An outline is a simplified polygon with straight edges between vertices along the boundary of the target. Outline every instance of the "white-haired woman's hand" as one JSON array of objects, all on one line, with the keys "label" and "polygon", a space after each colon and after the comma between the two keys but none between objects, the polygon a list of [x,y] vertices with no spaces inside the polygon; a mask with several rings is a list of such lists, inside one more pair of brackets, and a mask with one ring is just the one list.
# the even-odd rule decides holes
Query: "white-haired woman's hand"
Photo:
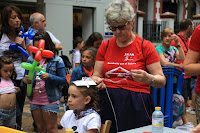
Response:
[{"label": "white-haired woman's hand", "polygon": [[93,76],[91,77],[92,79],[97,85],[96,87],[101,90],[105,89],[106,87],[106,86],[103,81],[103,78],[101,78],[97,76]]},{"label": "white-haired woman's hand", "polygon": [[131,72],[131,77],[132,77],[134,81],[141,82],[146,82],[148,85],[151,81],[152,76],[145,71],[144,70],[140,70],[134,69],[136,70],[132,69]]}]

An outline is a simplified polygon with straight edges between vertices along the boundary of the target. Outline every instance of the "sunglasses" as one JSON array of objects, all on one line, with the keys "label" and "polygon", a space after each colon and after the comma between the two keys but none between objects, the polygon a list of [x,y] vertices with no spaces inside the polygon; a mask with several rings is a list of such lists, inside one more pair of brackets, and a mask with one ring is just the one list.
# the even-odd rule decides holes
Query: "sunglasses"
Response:
[{"label": "sunglasses", "polygon": [[117,26],[118,27],[114,26],[109,26],[109,29],[112,31],[116,31],[117,29],[121,31],[121,30],[125,30],[126,29],[126,25],[129,23],[127,21],[126,24]]}]

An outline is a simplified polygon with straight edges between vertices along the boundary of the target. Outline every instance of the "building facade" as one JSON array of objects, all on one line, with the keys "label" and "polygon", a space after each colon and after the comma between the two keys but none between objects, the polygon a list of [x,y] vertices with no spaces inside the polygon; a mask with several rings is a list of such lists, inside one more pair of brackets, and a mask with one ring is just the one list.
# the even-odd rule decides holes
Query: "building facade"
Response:
[{"label": "building facade", "polygon": [[[92,32],[100,32],[104,37],[104,39],[108,39],[112,36],[112,32],[107,28],[108,26],[106,23],[104,15],[107,5],[113,0],[44,0],[45,6],[45,12],[44,14],[46,18],[47,24],[47,30],[51,31],[61,42],[63,46],[63,52],[65,55],[69,55],[69,52],[72,48],[72,42],[73,38],[77,36],[81,36],[85,41]],[[188,4],[189,0],[128,0],[135,9],[140,13],[136,15],[136,22],[134,31],[136,31],[142,38],[145,33],[147,34],[151,31],[146,27],[145,22],[152,22],[160,25],[162,28],[156,28],[155,32],[161,32],[161,29],[167,27],[162,25],[162,19],[160,16],[162,13],[169,12],[176,14],[176,17],[174,18],[175,22],[180,22],[183,18],[187,18],[188,8]],[[7,5],[12,4],[19,6],[23,13],[24,23],[25,27],[28,27],[29,15],[36,11],[36,4],[37,0],[0,0],[0,9]],[[200,0],[194,0],[195,4],[195,9],[192,13],[194,15],[199,13]],[[143,22],[142,26],[140,22]],[[142,10],[142,15],[140,14]],[[155,36],[154,34],[151,36]],[[142,19],[139,18],[142,17]]]}]

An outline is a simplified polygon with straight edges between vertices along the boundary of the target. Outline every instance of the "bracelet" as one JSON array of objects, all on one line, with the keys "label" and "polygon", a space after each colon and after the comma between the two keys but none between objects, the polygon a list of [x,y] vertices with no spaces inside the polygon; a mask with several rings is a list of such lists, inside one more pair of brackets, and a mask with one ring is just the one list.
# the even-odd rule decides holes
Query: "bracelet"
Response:
[{"label": "bracelet", "polygon": [[155,80],[155,79],[154,75],[152,75],[152,79],[150,84],[148,85],[150,85],[154,84]]}]

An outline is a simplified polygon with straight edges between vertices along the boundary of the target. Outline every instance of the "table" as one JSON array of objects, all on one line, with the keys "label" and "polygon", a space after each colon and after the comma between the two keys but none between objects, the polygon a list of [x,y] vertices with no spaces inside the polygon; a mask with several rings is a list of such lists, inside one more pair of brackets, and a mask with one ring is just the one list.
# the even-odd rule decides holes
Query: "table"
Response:
[{"label": "table", "polygon": [[[147,125],[149,126],[146,126],[138,128],[125,131],[119,132],[120,133],[138,133],[147,132],[151,132],[152,130],[152,125]],[[175,129],[166,127],[163,128],[164,132],[162,133],[175,133]]]}]

